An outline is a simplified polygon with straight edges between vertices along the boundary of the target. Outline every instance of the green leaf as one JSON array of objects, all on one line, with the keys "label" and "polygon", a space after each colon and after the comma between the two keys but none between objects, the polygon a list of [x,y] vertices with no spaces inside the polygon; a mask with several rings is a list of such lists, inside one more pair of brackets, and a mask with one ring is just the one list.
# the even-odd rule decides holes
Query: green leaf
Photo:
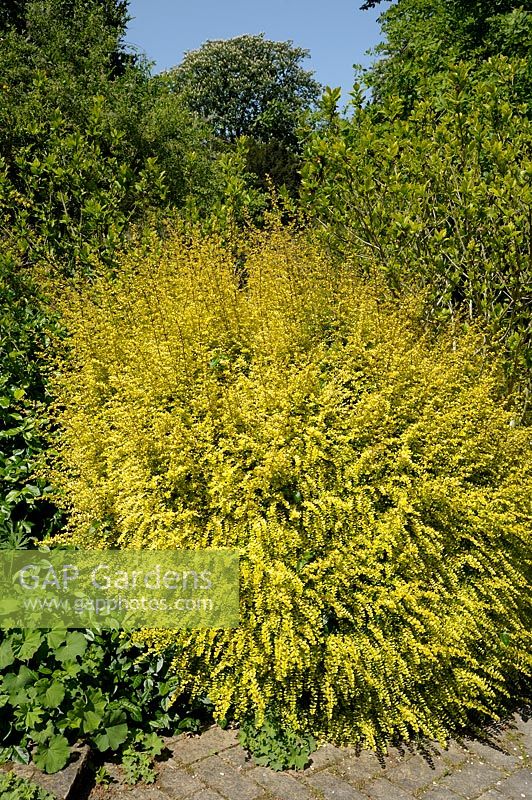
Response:
[{"label": "green leaf", "polygon": [[102,720],[103,716],[95,711],[89,710],[83,716],[83,731],[86,733],[91,733],[99,728]]},{"label": "green leaf", "polygon": [[14,746],[12,749],[12,760],[18,763],[24,764],[28,764],[30,760],[30,755],[27,749],[19,746]]},{"label": "green leaf", "polygon": [[47,642],[49,647],[53,650],[57,650],[66,640],[67,635],[67,631],[63,629],[57,629],[55,630],[51,630],[47,635]]},{"label": "green leaf", "polygon": [[9,640],[4,640],[0,646],[0,669],[4,669],[9,666],[13,664],[15,660],[11,643]]},{"label": "green leaf", "polygon": [[67,739],[59,734],[50,739],[48,743],[39,746],[34,756],[34,761],[37,767],[49,774],[55,773],[62,769],[67,763],[70,755],[70,748]]},{"label": "green leaf", "polygon": [[152,756],[159,756],[162,752],[164,748],[164,741],[156,733],[152,733],[145,736],[144,741],[144,746],[147,751],[149,751]]},{"label": "green leaf", "polygon": [[42,636],[37,630],[27,631],[23,642],[18,651],[17,655],[20,660],[25,661],[29,660],[36,652],[39,648],[43,640]]},{"label": "green leaf", "polygon": [[49,687],[45,693],[46,705],[47,708],[55,708],[59,707],[63,700],[65,696],[65,689],[61,683],[54,681]]},{"label": "green leaf", "polygon": [[66,644],[58,649],[55,654],[55,658],[62,663],[72,661],[81,656],[85,653],[87,646],[87,641],[84,635],[78,632],[68,633],[66,639]]},{"label": "green leaf", "polygon": [[14,683],[17,688],[21,688],[26,687],[30,683],[34,683],[38,678],[38,674],[33,670],[29,669],[26,665],[22,665],[18,671],[18,675],[14,676]]},{"label": "green leaf", "polygon": [[95,743],[99,750],[103,752],[109,749],[116,751],[124,741],[126,741],[128,734],[128,727],[126,723],[123,723],[105,728],[105,733],[95,737]]},{"label": "green leaf", "polygon": [[42,720],[45,711],[41,708],[36,708],[34,709],[29,709],[26,713],[24,717],[26,729],[30,730],[36,727]]}]

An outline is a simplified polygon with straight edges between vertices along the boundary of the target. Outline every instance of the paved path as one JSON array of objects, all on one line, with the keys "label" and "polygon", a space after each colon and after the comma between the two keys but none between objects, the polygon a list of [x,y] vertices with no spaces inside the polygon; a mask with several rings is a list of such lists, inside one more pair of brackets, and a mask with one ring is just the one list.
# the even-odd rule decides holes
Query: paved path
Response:
[{"label": "paved path", "polygon": [[199,737],[181,737],[167,741],[172,757],[158,765],[158,781],[151,786],[128,787],[122,783],[119,768],[107,765],[117,781],[113,785],[94,787],[89,800],[532,800],[532,720],[515,716],[510,723],[489,737],[489,744],[476,741],[451,742],[446,750],[433,745],[423,753],[409,748],[392,748],[381,764],[373,753],[325,745],[314,754],[311,765],[303,771],[279,773],[253,765],[237,742],[236,732],[211,727]]}]

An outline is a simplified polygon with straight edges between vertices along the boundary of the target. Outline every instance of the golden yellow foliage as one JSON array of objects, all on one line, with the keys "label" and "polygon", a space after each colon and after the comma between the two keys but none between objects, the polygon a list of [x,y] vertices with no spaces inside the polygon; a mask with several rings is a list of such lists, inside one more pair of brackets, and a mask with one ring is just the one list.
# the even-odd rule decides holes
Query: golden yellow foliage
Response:
[{"label": "golden yellow foliage", "polygon": [[211,239],[187,242],[177,234],[126,259],[119,276],[99,279],[81,293],[69,292],[62,305],[70,337],[56,377],[58,436],[54,476],[70,515],[69,538],[80,545],[149,548],[237,547],[241,549],[241,625],[237,630],[143,631],[138,638],[155,648],[170,648],[183,691],[210,696],[219,717],[273,714],[289,725],[338,742],[361,741],[372,746],[395,734],[420,733],[440,737],[474,710],[493,714],[514,680],[529,670],[527,571],[532,489],[531,431],[515,424],[498,400],[496,371],[483,363],[476,336],[434,339],[422,331],[414,302],[394,303],[376,286],[354,277],[348,265],[334,268],[311,242],[275,227],[249,242],[244,276],[237,276],[229,253]]}]

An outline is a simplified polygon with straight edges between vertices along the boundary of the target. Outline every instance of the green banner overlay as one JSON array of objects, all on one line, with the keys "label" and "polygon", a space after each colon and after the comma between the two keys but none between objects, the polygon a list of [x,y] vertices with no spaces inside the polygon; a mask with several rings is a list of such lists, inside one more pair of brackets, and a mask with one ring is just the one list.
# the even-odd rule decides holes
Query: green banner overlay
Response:
[{"label": "green banner overlay", "polygon": [[53,550],[49,551],[0,551],[0,628],[119,628],[129,630],[144,628],[233,628],[239,625],[239,551],[226,549],[186,550]]}]

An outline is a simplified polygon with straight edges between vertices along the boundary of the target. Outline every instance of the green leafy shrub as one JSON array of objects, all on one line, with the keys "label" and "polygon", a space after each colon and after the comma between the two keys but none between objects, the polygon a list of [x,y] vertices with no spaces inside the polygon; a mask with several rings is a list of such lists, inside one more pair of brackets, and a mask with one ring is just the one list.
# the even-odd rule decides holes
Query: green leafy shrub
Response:
[{"label": "green leafy shrub", "polygon": [[26,780],[18,777],[12,772],[4,773],[0,771],[0,797],[4,800],[54,800],[52,795],[32,782]]},{"label": "green leafy shrub", "polygon": [[[530,107],[532,70],[530,64],[530,55],[532,51],[532,15],[521,0],[399,0],[390,7],[385,7],[379,21],[384,40],[375,50],[379,57],[366,72],[373,96],[378,102],[391,95],[400,95],[409,108],[422,91],[427,82],[437,83],[442,74],[448,72],[449,62],[468,61],[477,64],[493,56],[502,55],[515,60],[517,71],[515,79],[516,89],[520,96]],[[376,6],[380,0],[371,0],[362,7]]]},{"label": "green leafy shrub", "polygon": [[44,431],[46,416],[46,365],[41,357],[49,343],[49,332],[57,325],[45,309],[42,296],[33,277],[21,264],[12,247],[5,243],[0,258],[0,548],[22,548],[58,529],[61,520],[57,510],[49,500],[50,488],[46,479],[37,477],[36,472],[45,443]]},{"label": "green leafy shrub", "polygon": [[529,595],[527,588],[532,470],[530,432],[501,403],[499,365],[486,363],[477,333],[447,333],[439,338],[424,331],[417,302],[397,304],[378,283],[356,277],[349,263],[336,265],[314,244],[274,228],[247,242],[245,287],[237,280],[232,255],[211,239],[189,242],[176,235],[125,259],[119,275],[62,295],[70,348],[57,370],[57,459],[51,474],[70,516],[67,531],[57,539],[90,547],[173,548],[238,547],[241,552],[241,625],[235,630],[144,631],[136,638],[171,656],[179,691],[211,698],[217,719],[252,720],[258,729],[267,717],[283,728],[338,742],[364,742],[372,747],[395,735],[439,736],[480,714],[494,716],[530,670]]},{"label": "green leafy shrub", "polygon": [[123,753],[127,773],[131,779],[149,777],[152,759],[162,751],[161,734],[178,732],[197,727],[197,719],[184,713],[185,707],[175,701],[173,695],[177,682],[159,656],[144,655],[117,632],[26,630],[3,633],[0,639],[0,706],[2,713],[0,722],[1,760],[27,763],[31,756],[36,766],[50,774],[62,769],[69,760],[71,742],[78,740],[87,741],[100,753]]},{"label": "green leafy shrub", "polygon": [[239,733],[240,744],[253,755],[255,763],[260,766],[267,766],[276,771],[287,769],[304,769],[308,763],[311,753],[315,751],[316,744],[312,736],[308,735],[303,736],[285,728],[280,727],[270,720],[265,720],[264,724],[257,728],[254,722],[244,723]]},{"label": "green leafy shrub", "polygon": [[427,315],[431,321],[480,321],[485,327],[487,342],[504,350],[509,387],[521,386],[525,410],[532,379],[532,332],[530,310],[532,277],[529,245],[531,230],[532,123],[515,90],[516,65],[501,57],[489,60],[477,69],[463,62],[440,74],[438,81],[427,79],[420,97],[408,111],[398,95],[387,96],[382,103],[367,107],[357,100],[352,120],[340,118],[334,108],[339,95],[329,94],[322,105],[327,124],[311,139],[303,175],[304,199],[312,221],[322,223],[327,244],[340,258],[348,259],[357,271],[368,274],[376,266],[395,290],[427,288]]},{"label": "green leafy shrub", "polygon": [[170,204],[178,208],[192,204],[203,214],[218,195],[215,140],[207,125],[200,122],[169,89],[167,80],[151,77],[146,59],[125,53],[120,39],[128,3],[115,10],[119,19],[108,18],[111,7],[94,0],[70,3],[68,11],[61,0],[31,1],[25,4],[23,29],[10,26],[3,32],[0,56],[0,232],[9,230],[26,262],[53,261],[64,273],[90,269],[95,258],[113,265],[115,251],[126,245],[132,223],[142,223],[147,215],[164,213]]},{"label": "green leafy shrub", "polygon": [[33,472],[36,461],[42,449],[42,438],[39,433],[35,403],[25,401],[25,388],[11,385],[4,374],[0,379],[0,423],[2,427],[0,431],[0,548],[21,548],[29,544],[31,536],[39,529],[40,534],[49,533],[52,520],[45,513],[41,518],[42,502],[49,488],[47,482],[34,477]]},{"label": "green leafy shrub", "polygon": [[[147,159],[142,169],[137,171],[119,154],[123,133],[110,126],[105,114],[104,97],[95,97],[89,110],[84,130],[77,130],[57,109],[49,119],[35,119],[28,125],[32,132],[11,156],[11,164],[0,154],[0,217],[3,225],[9,226],[19,241],[27,244],[28,255],[33,261],[54,260],[67,272],[79,267],[89,270],[97,252],[100,259],[113,263],[114,250],[123,242],[125,231],[139,213],[162,202],[165,192],[163,177],[154,158]],[[31,91],[38,95],[39,81],[46,83],[46,77],[37,75]]]}]

